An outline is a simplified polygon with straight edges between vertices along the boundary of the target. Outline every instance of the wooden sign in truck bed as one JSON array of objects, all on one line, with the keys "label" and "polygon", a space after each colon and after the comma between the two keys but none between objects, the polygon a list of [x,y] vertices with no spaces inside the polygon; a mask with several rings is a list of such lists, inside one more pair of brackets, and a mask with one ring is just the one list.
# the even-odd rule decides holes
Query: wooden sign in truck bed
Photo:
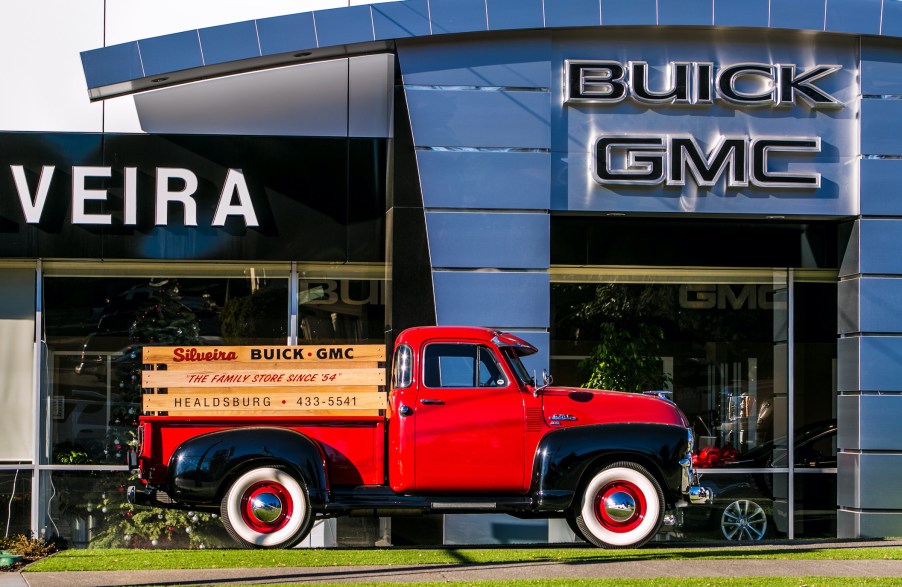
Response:
[{"label": "wooden sign in truck bed", "polygon": [[277,415],[281,416],[326,415],[378,415],[387,407],[384,345],[336,346],[326,346],[143,347],[143,363],[152,367],[142,372],[143,410],[148,414],[179,416],[204,415],[228,416]]}]

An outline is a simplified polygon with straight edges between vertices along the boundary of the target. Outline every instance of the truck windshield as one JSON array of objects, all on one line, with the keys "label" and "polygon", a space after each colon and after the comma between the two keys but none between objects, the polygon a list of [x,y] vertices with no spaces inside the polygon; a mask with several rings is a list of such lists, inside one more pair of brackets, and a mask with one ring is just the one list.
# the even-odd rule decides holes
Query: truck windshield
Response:
[{"label": "truck windshield", "polygon": [[509,348],[501,348],[503,355],[509,366],[521,384],[526,385],[535,385],[534,381],[522,363],[518,355],[515,353],[513,348],[507,347]]}]

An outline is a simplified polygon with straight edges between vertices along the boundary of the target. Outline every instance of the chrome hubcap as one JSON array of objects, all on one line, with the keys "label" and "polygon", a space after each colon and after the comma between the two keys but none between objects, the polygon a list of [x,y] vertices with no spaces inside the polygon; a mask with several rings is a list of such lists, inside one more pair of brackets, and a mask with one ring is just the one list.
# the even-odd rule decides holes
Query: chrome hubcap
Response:
[{"label": "chrome hubcap", "polygon": [[620,490],[609,495],[605,498],[604,505],[605,510],[608,517],[617,522],[626,522],[635,514],[636,508],[636,503],[632,496]]},{"label": "chrome hubcap", "polygon": [[251,502],[250,510],[254,517],[261,522],[266,523],[270,523],[278,519],[282,512],[283,507],[281,501],[277,495],[270,493],[261,493],[254,496]]}]

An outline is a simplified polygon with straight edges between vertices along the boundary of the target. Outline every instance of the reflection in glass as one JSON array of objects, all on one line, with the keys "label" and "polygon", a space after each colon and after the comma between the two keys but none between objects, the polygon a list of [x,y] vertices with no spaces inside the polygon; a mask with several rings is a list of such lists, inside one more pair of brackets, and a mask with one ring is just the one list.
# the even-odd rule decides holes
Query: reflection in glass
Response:
[{"label": "reflection in glass", "polygon": [[383,344],[385,329],[385,282],[380,279],[303,279],[299,281],[299,342],[335,342]]},{"label": "reflection in glass", "polygon": [[0,530],[5,538],[21,534],[30,535],[31,482],[32,478],[32,471],[14,470],[1,470],[0,475]]},{"label": "reflection in glass", "polygon": [[67,465],[124,464],[124,453],[135,443],[135,429],[141,408],[141,353],[144,345],[211,345],[284,344],[287,337],[287,280],[250,269],[238,276],[216,276],[200,278],[138,277],[46,277],[45,282],[45,325],[49,364],[51,368],[47,414],[51,443],[45,450],[45,457],[50,463]]},{"label": "reflection in glass", "polygon": [[598,283],[552,284],[552,370],[556,383],[630,391],[671,389],[673,399],[689,418],[698,442],[697,467],[716,467],[743,460],[745,453],[766,444],[772,452],[785,450],[785,445],[774,446],[770,441],[786,436],[786,345],[783,327],[786,305],[780,282],[758,278],[750,282],[664,283]]},{"label": "reflection in glass", "polygon": [[199,548],[220,547],[233,544],[227,536],[220,518],[212,513],[151,508],[127,503],[125,493],[127,485],[136,483],[129,472],[91,471],[44,471],[41,478],[43,495],[47,496],[44,506],[44,526],[48,532],[65,538],[71,548],[151,548]]}]

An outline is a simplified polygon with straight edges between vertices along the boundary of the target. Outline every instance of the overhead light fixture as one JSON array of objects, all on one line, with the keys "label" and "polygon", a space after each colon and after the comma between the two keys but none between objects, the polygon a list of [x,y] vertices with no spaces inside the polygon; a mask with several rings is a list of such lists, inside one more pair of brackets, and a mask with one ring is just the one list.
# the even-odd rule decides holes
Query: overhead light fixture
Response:
[{"label": "overhead light fixture", "polygon": [[293,57],[298,58],[306,57],[311,55],[311,52],[307,51],[308,52],[302,52],[294,54]]},{"label": "overhead light fixture", "polygon": [[166,81],[170,78],[166,77],[160,77],[158,78],[154,78],[150,81],[153,83],[157,83]]}]

